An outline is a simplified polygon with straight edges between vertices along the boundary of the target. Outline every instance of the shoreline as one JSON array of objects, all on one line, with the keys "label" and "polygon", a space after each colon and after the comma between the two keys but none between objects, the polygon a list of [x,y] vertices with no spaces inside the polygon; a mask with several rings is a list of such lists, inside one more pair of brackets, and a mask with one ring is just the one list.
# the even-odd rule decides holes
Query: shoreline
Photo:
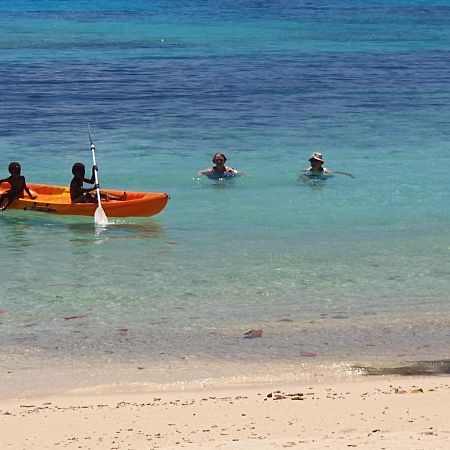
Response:
[{"label": "shoreline", "polygon": [[31,397],[78,394],[121,392],[150,392],[183,391],[201,389],[218,389],[233,387],[299,383],[302,384],[311,383],[315,384],[349,382],[376,376],[435,376],[450,375],[450,359],[424,360],[409,361],[384,359],[355,362],[345,361],[330,361],[319,358],[313,353],[309,353],[302,361],[267,361],[261,362],[200,359],[194,358],[170,358],[163,361],[156,361],[145,359],[130,359],[126,361],[81,359],[41,358],[32,355],[16,357],[3,355],[0,361],[0,374],[2,381],[0,388],[0,401]]},{"label": "shoreline", "polygon": [[156,391],[138,391],[131,385],[123,392],[104,391],[100,388],[90,392],[82,391],[17,399],[0,400],[0,426],[4,448],[12,449],[33,448],[59,448],[114,449],[133,448],[244,449],[248,450],[296,447],[310,449],[336,448],[441,449],[450,447],[450,426],[447,421],[450,411],[450,375],[405,377],[397,376],[358,377],[347,381],[327,380],[319,382],[276,382],[269,384],[219,387],[207,386],[195,389]]},{"label": "shoreline", "polygon": [[44,363],[31,357],[28,361],[21,358],[12,362],[2,362],[0,373],[2,380],[0,387],[0,401],[33,397],[80,394],[107,394],[111,392],[147,392],[184,391],[202,389],[219,389],[233,387],[268,385],[276,383],[301,383],[329,381],[340,381],[362,376],[359,371],[352,371],[349,363],[333,364],[313,361],[307,363],[291,362],[269,362],[261,363],[223,362],[197,359],[185,360],[175,359],[157,363],[142,360],[122,362],[98,362],[75,360],[46,360]]}]

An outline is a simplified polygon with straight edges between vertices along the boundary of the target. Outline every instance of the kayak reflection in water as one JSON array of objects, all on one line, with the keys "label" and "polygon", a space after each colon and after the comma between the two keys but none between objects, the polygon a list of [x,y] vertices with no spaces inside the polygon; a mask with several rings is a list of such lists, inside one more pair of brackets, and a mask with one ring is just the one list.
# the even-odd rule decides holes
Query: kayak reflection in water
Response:
[{"label": "kayak reflection in water", "polygon": [[212,161],[215,165],[212,167],[202,170],[198,172],[198,176],[202,175],[206,175],[213,178],[220,178],[233,177],[241,173],[239,171],[233,168],[225,165],[227,159],[225,154],[219,152],[213,155]]},{"label": "kayak reflection in water", "polygon": [[[97,166],[92,166],[92,174],[90,179],[85,178],[85,165],[77,161],[72,167],[72,173],[74,176],[70,184],[70,194],[72,203],[97,203],[96,195],[91,192],[95,190],[99,187],[95,183],[95,170],[98,170]],[[122,196],[117,196],[100,191],[100,195],[101,199],[106,201],[113,200],[117,200],[121,201],[126,200],[127,196],[125,191]],[[82,183],[94,184],[94,186],[89,188],[84,188]]]}]

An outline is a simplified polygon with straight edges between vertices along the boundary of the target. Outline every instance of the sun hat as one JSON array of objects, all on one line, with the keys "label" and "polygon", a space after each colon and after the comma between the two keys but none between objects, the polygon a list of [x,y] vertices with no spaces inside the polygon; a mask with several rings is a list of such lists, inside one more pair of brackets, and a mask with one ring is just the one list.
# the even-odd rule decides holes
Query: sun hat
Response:
[{"label": "sun hat", "polygon": [[324,162],[322,154],[318,152],[313,152],[309,160],[310,161],[315,160],[319,161],[323,163]]}]

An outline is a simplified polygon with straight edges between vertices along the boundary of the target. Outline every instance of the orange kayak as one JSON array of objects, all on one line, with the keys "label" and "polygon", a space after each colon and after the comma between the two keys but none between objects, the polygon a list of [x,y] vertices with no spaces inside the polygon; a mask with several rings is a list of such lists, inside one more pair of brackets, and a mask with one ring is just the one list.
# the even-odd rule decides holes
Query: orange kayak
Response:
[{"label": "orange kayak", "polygon": [[[8,209],[20,209],[30,211],[35,211],[65,215],[80,215],[93,216],[97,207],[97,203],[71,203],[69,187],[29,183],[28,186],[32,193],[38,196],[36,199],[30,199],[25,192],[24,198],[14,200]],[[162,193],[127,192],[126,200],[118,200],[102,201],[102,207],[108,217],[131,217],[150,216],[160,213],[165,207],[169,198],[168,194]],[[103,192],[118,196],[122,195],[123,191],[108,190],[102,189]],[[0,184],[0,194],[10,187],[7,183]]]}]

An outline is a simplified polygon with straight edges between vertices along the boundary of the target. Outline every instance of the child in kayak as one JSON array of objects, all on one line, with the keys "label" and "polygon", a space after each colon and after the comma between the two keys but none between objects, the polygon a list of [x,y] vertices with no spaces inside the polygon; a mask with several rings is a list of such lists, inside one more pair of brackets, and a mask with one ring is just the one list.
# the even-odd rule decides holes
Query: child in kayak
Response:
[{"label": "child in kayak", "polygon": [[225,165],[226,160],[227,160],[226,156],[222,153],[217,153],[213,156],[212,161],[215,165],[212,167],[202,170],[198,172],[198,176],[205,174],[206,175],[211,175],[219,177],[228,177],[237,175],[241,172],[233,168]]},{"label": "child in kayak", "polygon": [[[91,192],[99,188],[95,183],[95,170],[98,170],[97,166],[92,166],[92,174],[90,179],[85,178],[85,165],[77,161],[72,167],[72,173],[74,176],[70,184],[70,194],[72,203],[97,203],[97,197]],[[121,201],[126,200],[127,196],[125,191],[122,196],[116,196],[100,191],[100,198],[106,201],[113,200],[117,200]],[[95,184],[94,186],[89,188],[84,188],[83,183]]]},{"label": "child in kayak", "polygon": [[4,211],[12,202],[14,200],[18,198],[24,198],[24,190],[31,199],[35,199],[38,197],[31,193],[26,183],[25,177],[21,175],[21,165],[17,162],[11,162],[9,165],[8,170],[11,175],[7,178],[0,180],[0,184],[6,182],[10,184],[10,188],[0,195],[0,211]]}]

